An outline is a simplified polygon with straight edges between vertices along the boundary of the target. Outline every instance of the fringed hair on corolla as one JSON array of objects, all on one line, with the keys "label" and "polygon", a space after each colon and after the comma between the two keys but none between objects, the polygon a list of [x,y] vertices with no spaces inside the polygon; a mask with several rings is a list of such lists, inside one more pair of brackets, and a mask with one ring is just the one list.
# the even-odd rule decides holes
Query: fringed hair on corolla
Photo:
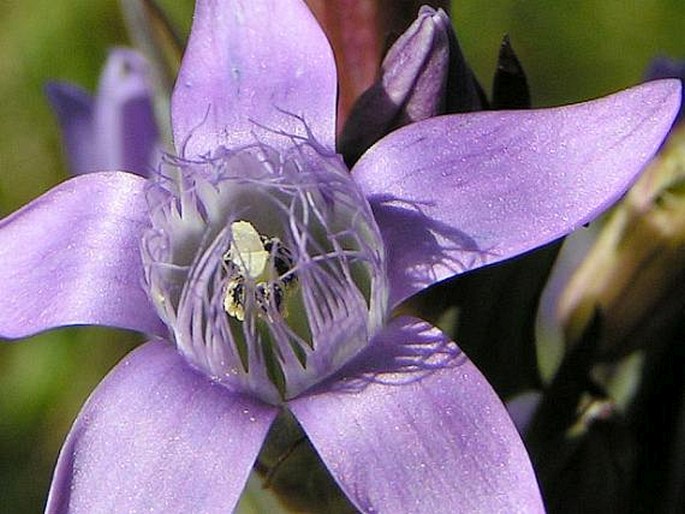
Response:
[{"label": "fringed hair on corolla", "polygon": [[171,330],[179,350],[191,363],[219,381],[240,390],[250,390],[273,404],[292,397],[340,368],[367,345],[372,336],[382,327],[387,315],[388,288],[383,243],[368,202],[353,181],[341,158],[321,147],[312,137],[287,136],[291,144],[284,151],[260,142],[237,149],[220,148],[212,155],[192,159],[167,156],[158,176],[150,184],[148,194],[152,224],[142,243],[147,282],[153,302]]}]

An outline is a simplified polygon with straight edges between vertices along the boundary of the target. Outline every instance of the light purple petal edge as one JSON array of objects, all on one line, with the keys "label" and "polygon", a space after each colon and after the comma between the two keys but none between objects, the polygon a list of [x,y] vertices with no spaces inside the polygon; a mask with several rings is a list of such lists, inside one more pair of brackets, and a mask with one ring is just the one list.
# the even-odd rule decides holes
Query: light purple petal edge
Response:
[{"label": "light purple petal edge", "polygon": [[362,512],[484,512],[531,513],[544,512],[535,477],[523,444],[504,407],[482,375],[458,348],[436,329],[414,318],[397,318],[374,341],[371,355],[366,355],[354,373],[344,373],[345,378],[291,402],[290,407],[331,472],[344,491]]},{"label": "light purple petal edge", "polygon": [[193,156],[211,153],[219,147],[236,148],[260,141],[279,147],[292,145],[291,135],[307,136],[307,127],[318,142],[331,149],[335,149],[336,71],[332,51],[321,29],[305,4],[300,0],[198,0],[190,37],[172,97],[172,123],[175,145],[180,155]]},{"label": "light purple petal edge", "polygon": [[150,224],[144,193],[145,180],[135,175],[121,172],[104,172],[80,175],[57,186],[0,222],[0,337],[18,338],[60,326],[79,324],[107,325],[135,330],[151,334],[166,334],[165,330],[143,288],[143,270],[140,248],[142,233]]},{"label": "light purple petal edge", "polygon": [[396,131],[380,141],[361,158],[351,172],[371,203],[388,250],[391,287],[391,303],[395,304],[427,286],[456,274],[515,256],[563,236],[599,215],[623,194],[649,159],[659,147],[670,127],[680,102],[680,83],[673,79],[645,84],[601,99],[575,105],[543,110],[488,112],[445,116],[417,123]]},{"label": "light purple petal edge", "polygon": [[167,342],[155,341],[144,345],[125,358],[96,389],[81,411],[62,449],[55,472],[46,510],[47,514],[106,512],[223,513],[231,512],[238,500],[265,436],[278,410],[232,392],[194,371]]}]

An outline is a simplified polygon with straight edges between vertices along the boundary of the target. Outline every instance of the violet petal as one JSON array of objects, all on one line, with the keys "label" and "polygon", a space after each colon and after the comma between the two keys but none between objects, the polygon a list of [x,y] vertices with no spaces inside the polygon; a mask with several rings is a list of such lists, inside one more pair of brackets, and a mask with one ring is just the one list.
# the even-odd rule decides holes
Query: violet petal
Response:
[{"label": "violet petal", "polygon": [[277,409],[233,393],[193,370],[168,342],[157,341],[143,345],[124,359],[95,390],[81,411],[63,446],[55,472],[46,510],[50,514],[73,512],[107,512],[222,513],[231,512],[238,500]]},{"label": "violet petal", "polygon": [[103,172],[80,175],[57,186],[0,222],[0,336],[14,338],[23,337],[58,326],[81,324],[109,325],[148,333],[165,334],[165,330],[143,288],[143,271],[140,249],[141,234],[149,225],[148,209],[144,196],[145,179],[122,172]]},{"label": "violet petal", "polygon": [[643,166],[658,148],[669,128],[680,103],[680,83],[673,79],[646,84],[591,102],[551,109],[473,113],[440,117],[420,122],[396,131],[380,141],[366,153],[353,169],[353,175],[369,199],[387,246],[391,291],[391,305],[432,284],[456,274],[509,258],[559,238],[599,215],[624,193]]},{"label": "violet petal", "polygon": [[90,94],[80,87],[65,83],[52,82],[46,85],[45,92],[60,125],[65,150],[69,164],[70,171],[74,174],[80,174],[93,170],[96,152],[93,123],[93,100]]},{"label": "violet petal", "polygon": [[364,512],[544,512],[535,477],[526,452],[517,432],[504,407],[485,379],[461,351],[440,332],[424,322],[405,317],[395,319],[374,341],[374,345],[354,374],[350,374],[326,388],[290,402],[290,407],[331,472],[351,500]]},{"label": "violet petal", "polygon": [[176,148],[181,155],[190,156],[209,153],[221,146],[233,149],[260,141],[279,147],[293,143],[281,134],[306,136],[305,123],[319,143],[331,149],[335,149],[336,71],[332,52],[321,29],[305,4],[299,0],[198,0],[190,37],[172,98],[172,123]]}]

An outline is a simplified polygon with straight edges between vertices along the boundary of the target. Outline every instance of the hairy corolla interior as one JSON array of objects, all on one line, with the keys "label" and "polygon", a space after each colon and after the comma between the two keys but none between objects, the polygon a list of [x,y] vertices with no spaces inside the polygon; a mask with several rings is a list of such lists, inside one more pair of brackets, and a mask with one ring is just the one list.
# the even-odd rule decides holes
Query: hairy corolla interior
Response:
[{"label": "hairy corolla interior", "polygon": [[[194,160],[172,159],[152,181],[148,193],[152,224],[143,241],[142,249],[149,295],[172,333],[179,351],[196,367],[230,388],[254,394],[273,404],[295,396],[335,372],[368,345],[372,336],[383,326],[387,313],[388,288],[382,239],[368,203],[352,180],[339,155],[324,153],[318,145],[302,141],[283,153],[259,143],[236,151],[220,150],[213,157]],[[264,242],[249,250],[237,250],[238,230],[253,236],[250,240]],[[267,262],[262,275],[248,273],[253,255]],[[243,317],[228,313],[226,303],[245,313]],[[288,256],[277,262],[277,250]]]}]

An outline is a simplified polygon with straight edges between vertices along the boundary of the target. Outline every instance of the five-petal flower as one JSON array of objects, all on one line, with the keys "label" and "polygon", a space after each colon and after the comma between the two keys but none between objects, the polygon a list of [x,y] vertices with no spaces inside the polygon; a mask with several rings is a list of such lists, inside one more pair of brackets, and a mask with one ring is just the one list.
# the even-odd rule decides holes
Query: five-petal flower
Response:
[{"label": "five-petal flower", "polygon": [[[163,171],[153,181],[122,172],[89,173],[66,181],[0,223],[0,335],[20,337],[62,325],[95,323],[142,331],[153,338],[119,364],[90,397],[76,421],[61,452],[48,502],[48,512],[136,511],[153,507],[164,512],[227,512],[235,505],[271,422],[282,408],[291,410],[347,497],[363,512],[541,512],[543,508],[527,454],[504,407],[479,372],[447,337],[420,320],[404,316],[387,321],[390,309],[418,291],[454,274],[508,258],[558,238],[591,219],[622,194],[660,143],[678,109],[680,92],[676,81],[656,82],[588,103],[555,109],[444,116],[412,124],[383,138],[359,159],[348,176],[335,154],[336,75],[331,52],[318,25],[300,0],[198,0],[192,31],[171,104],[178,172]],[[353,343],[333,321],[350,323]],[[293,359],[280,344],[294,341],[312,344],[292,347]],[[289,302],[290,318],[281,312],[281,301]],[[294,289],[289,300],[277,288]]]}]

